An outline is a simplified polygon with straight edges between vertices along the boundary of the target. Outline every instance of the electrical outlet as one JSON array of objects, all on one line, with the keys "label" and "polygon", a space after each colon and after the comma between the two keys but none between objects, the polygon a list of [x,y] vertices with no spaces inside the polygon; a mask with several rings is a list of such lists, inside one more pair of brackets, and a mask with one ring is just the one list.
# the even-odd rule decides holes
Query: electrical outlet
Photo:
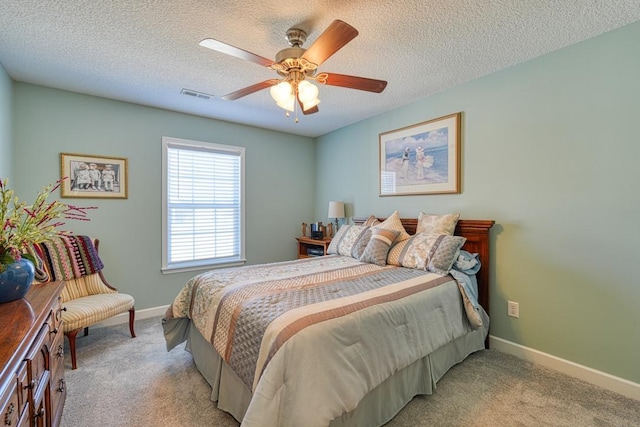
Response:
[{"label": "electrical outlet", "polygon": [[508,301],[508,309],[507,313],[509,317],[519,318],[519,303],[511,301]]}]

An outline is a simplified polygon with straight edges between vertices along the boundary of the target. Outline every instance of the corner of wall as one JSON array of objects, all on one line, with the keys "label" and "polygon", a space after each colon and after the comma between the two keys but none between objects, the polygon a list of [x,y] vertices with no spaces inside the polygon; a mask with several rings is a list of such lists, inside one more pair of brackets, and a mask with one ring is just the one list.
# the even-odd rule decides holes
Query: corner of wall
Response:
[{"label": "corner of wall", "polygon": [[12,179],[13,140],[13,82],[11,78],[0,63],[0,152],[4,153],[0,158],[0,178],[7,178]]}]

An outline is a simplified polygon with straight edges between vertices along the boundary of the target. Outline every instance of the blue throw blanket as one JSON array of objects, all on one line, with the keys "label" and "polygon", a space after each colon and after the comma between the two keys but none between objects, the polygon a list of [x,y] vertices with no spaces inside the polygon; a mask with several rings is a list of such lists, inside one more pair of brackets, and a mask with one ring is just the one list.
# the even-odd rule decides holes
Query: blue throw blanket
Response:
[{"label": "blue throw blanket", "polygon": [[481,264],[478,258],[478,254],[472,254],[462,249],[457,259],[454,263],[450,273],[456,280],[459,286],[463,288],[468,300],[464,304],[467,315],[473,328],[476,329],[482,325],[482,319],[480,315],[480,306],[478,300],[478,293],[477,280],[475,274],[481,269]]}]

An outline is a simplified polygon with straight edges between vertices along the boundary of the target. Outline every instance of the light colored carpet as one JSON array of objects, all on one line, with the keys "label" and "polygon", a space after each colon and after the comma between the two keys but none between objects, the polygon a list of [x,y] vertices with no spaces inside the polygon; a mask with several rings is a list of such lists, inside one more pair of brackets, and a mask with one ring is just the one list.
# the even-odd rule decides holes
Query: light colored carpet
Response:
[{"label": "light colored carpet", "polygon": [[[188,352],[181,347],[166,352],[160,318],[136,321],[137,338],[131,340],[127,324],[90,330],[89,336],[77,339],[78,370],[70,370],[70,357],[66,355],[66,374],[68,393],[62,420],[62,427],[115,426],[199,426],[238,427],[238,423],[229,415],[217,409],[215,403],[209,400],[211,389],[197,371]],[[386,427],[443,426],[569,426],[573,427],[640,426],[640,402],[493,350],[486,350],[475,354],[449,371],[439,383],[434,395],[415,397]]]}]

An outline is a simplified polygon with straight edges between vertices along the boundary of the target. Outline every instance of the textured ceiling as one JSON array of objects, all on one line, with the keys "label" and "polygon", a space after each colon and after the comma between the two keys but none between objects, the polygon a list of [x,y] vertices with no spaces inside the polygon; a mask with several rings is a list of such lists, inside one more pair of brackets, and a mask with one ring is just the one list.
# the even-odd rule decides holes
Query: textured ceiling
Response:
[{"label": "textured ceiling", "polygon": [[[419,0],[370,1],[360,0],[308,0],[288,1],[266,0],[175,1],[163,0],[0,0],[0,63],[14,80],[309,136],[317,136],[505,68],[639,20],[640,4],[638,0]],[[273,103],[267,89],[234,101],[224,101],[219,98],[229,92],[278,76],[268,68],[198,46],[203,38],[213,38],[268,58],[287,46],[284,36],[287,29],[296,25],[309,33],[305,47],[309,47],[322,31],[336,18],[355,26],[359,35],[324,63],[318,70],[388,80],[388,85],[382,95],[337,87],[320,86],[320,113],[301,117],[297,124]],[[209,101],[179,94],[183,88],[214,95]]]}]

